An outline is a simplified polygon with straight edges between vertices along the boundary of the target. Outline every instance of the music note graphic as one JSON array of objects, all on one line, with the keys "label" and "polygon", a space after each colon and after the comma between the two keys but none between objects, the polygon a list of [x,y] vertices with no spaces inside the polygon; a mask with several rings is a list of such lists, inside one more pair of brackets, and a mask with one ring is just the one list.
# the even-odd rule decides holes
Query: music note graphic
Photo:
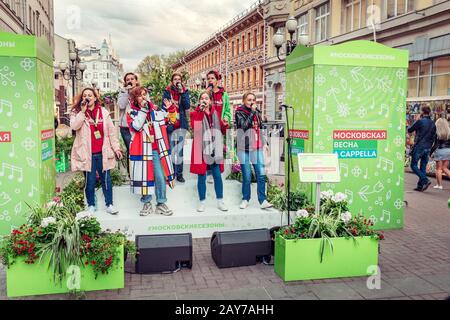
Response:
[{"label": "music note graphic", "polygon": [[36,192],[38,191],[36,187],[33,185],[32,184],[31,190],[28,194],[28,195],[30,198],[34,196],[35,190]]},{"label": "music note graphic", "polygon": [[323,130],[323,129],[319,123],[316,133],[316,136],[320,136],[320,135]]},{"label": "music note graphic", "polygon": [[16,178],[19,183],[23,182],[23,169],[6,163],[3,163],[0,171],[0,175],[1,177],[5,176],[5,170],[7,170],[11,173],[7,176],[9,180],[13,180],[17,174],[18,177]]},{"label": "music note graphic", "polygon": [[10,195],[5,192],[1,192],[3,193],[0,193],[0,207],[3,206],[4,206],[9,203],[12,199],[11,199]]},{"label": "music note graphic", "polygon": [[12,115],[12,107],[13,107],[11,102],[3,99],[0,99],[0,114],[3,113],[3,112],[5,108],[9,108],[9,111],[5,113],[7,117],[11,117]]},{"label": "music note graphic", "polygon": [[392,174],[394,171],[394,165],[393,161],[390,160],[383,157],[380,157],[378,164],[377,163],[377,167],[379,170],[382,166],[383,164],[383,169],[384,171],[388,171]]},{"label": "music note graphic", "polygon": [[400,186],[402,181],[404,181],[403,177],[402,179],[401,176],[398,176],[398,179],[396,183],[397,186]]},{"label": "music note graphic", "polygon": [[371,106],[370,104],[370,109],[373,110],[375,109],[375,99],[373,99],[372,102]]},{"label": "music note graphic", "polygon": [[325,112],[327,110],[326,99],[322,97],[318,97],[317,102],[317,104],[315,106],[316,109],[320,109]]},{"label": "music note graphic", "polygon": [[20,212],[21,214],[22,208],[22,203],[20,202],[17,206],[16,204],[14,211],[15,209],[15,213],[17,216]]},{"label": "music note graphic", "polygon": [[14,158],[16,154],[15,153],[15,145],[12,145],[11,147],[12,149],[10,153],[9,152],[9,157],[12,158]]},{"label": "music note graphic", "polygon": [[31,158],[27,157],[26,160],[29,166],[33,168],[36,168],[36,162]]},{"label": "music note graphic", "polygon": [[348,203],[351,204],[353,203],[354,199],[354,195],[353,191],[349,190],[345,190],[345,193],[348,197]]},{"label": "music note graphic", "polygon": [[348,93],[347,99],[350,100],[352,99],[354,93],[352,89],[350,87],[349,91],[349,95]]},{"label": "music note graphic", "polygon": [[385,114],[384,115],[386,119],[387,118],[389,117],[389,109],[387,105],[383,104],[382,103],[381,108],[378,114],[381,115]]},{"label": "music note graphic", "polygon": [[388,222],[388,225],[391,221],[391,212],[384,210],[383,209],[382,216],[381,218],[380,216],[380,221],[382,222],[386,221],[387,224]]},{"label": "music note graphic", "polygon": [[341,175],[342,173],[344,177],[348,177],[349,173],[349,168],[347,164],[345,164],[341,163],[340,165]]},{"label": "music note graphic", "polygon": [[389,143],[388,143],[385,148],[384,151],[387,153],[389,153]]},{"label": "music note graphic", "polygon": [[27,131],[30,132],[32,131],[33,125],[35,126],[37,125],[36,122],[35,122],[31,120],[29,120],[29,123],[27,127],[26,128]]},{"label": "music note graphic", "polygon": [[333,124],[333,119],[330,115],[326,115],[326,120],[328,124]]},{"label": "music note graphic", "polygon": [[365,175],[363,177],[364,180],[368,180],[368,169],[366,169]]},{"label": "music note graphic", "polygon": [[386,195],[386,200],[389,201],[392,197],[392,191],[388,191]]}]

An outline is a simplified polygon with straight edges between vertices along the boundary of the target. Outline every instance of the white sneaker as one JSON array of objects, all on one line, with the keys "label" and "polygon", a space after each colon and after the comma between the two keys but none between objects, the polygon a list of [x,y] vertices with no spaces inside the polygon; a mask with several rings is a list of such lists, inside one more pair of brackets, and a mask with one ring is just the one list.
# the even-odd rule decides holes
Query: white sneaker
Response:
[{"label": "white sneaker", "polygon": [[94,214],[96,211],[95,206],[89,206],[88,208],[88,212],[92,214]]},{"label": "white sneaker", "polygon": [[140,212],[140,216],[145,217],[150,215],[154,213],[154,211],[151,203],[145,203],[143,206],[143,208]]},{"label": "white sneaker", "polygon": [[435,185],[437,186],[432,187],[435,189],[443,190],[443,186]]},{"label": "white sneaker", "polygon": [[120,212],[112,205],[111,205],[107,207],[106,212],[112,215],[116,215]]},{"label": "white sneaker", "polygon": [[209,175],[207,178],[207,183],[209,184],[213,184],[214,183],[214,179],[212,175]]},{"label": "white sneaker", "polygon": [[205,210],[205,202],[203,201],[201,201],[197,210],[197,212],[204,212]]},{"label": "white sneaker", "polygon": [[248,207],[249,203],[248,201],[244,200],[243,200],[240,206],[240,209],[246,209]]},{"label": "white sneaker", "polygon": [[220,210],[225,212],[229,210],[228,209],[223,200],[219,200],[218,203],[218,207]]},{"label": "white sneaker", "polygon": [[271,205],[266,199],[261,205],[261,209],[268,209],[273,207],[272,203]]}]

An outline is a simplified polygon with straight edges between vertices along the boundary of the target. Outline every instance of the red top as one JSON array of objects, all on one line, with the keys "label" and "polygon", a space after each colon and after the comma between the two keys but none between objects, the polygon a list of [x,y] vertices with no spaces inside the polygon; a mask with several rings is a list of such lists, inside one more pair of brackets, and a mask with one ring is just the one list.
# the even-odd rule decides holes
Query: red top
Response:
[{"label": "red top", "polygon": [[212,91],[212,100],[213,106],[215,110],[218,114],[219,115],[219,119],[222,120],[223,99],[223,94],[225,93],[225,89],[223,87],[219,87],[219,91],[217,92]]},{"label": "red top", "polygon": [[[102,151],[104,140],[104,131],[103,118],[102,111],[100,105],[96,105],[91,112],[88,108],[86,111],[86,116],[89,122],[91,131],[91,140],[92,152],[93,154],[98,153],[102,153]],[[101,138],[97,139],[95,135],[96,130],[100,132]]]}]

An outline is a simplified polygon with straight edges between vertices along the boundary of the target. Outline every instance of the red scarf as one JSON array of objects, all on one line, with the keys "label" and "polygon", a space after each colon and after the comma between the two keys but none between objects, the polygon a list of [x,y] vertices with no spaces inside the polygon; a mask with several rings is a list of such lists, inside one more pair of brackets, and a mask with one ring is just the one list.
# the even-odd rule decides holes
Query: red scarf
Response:
[{"label": "red scarf", "polygon": [[[98,153],[102,153],[104,138],[104,131],[103,116],[101,107],[98,103],[91,112],[88,108],[85,113],[88,121],[90,125],[91,133],[91,139],[92,153],[94,154]],[[96,131],[100,132],[101,138],[99,139],[96,138],[95,133]],[[96,121],[98,117],[98,122]]]}]

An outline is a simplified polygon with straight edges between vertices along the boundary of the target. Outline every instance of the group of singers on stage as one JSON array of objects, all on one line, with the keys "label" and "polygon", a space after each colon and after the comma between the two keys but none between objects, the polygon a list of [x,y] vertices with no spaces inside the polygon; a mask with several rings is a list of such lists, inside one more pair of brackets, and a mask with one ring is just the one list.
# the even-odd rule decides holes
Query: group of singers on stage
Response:
[{"label": "group of singers on stage", "polygon": [[[174,188],[175,182],[184,183],[183,172],[183,153],[184,141],[189,128],[187,113],[191,108],[190,92],[184,85],[181,74],[174,73],[169,84],[164,92],[162,106],[155,106],[150,100],[148,90],[139,84],[137,74],[127,73],[124,78],[125,86],[118,96],[120,132],[125,145],[132,193],[141,195],[142,209],[139,215],[146,216],[154,213],[166,216],[174,215],[167,203],[166,186]],[[105,199],[108,214],[117,215],[118,211],[113,205],[113,188],[110,172],[116,165],[116,158],[120,160],[125,156],[121,149],[114,125],[109,112],[102,106],[98,92],[92,88],[85,88],[76,98],[71,110],[70,125],[76,134],[71,156],[71,170],[85,172],[86,180],[85,192],[89,211],[94,213],[96,209],[95,188],[98,173]],[[198,106],[191,112],[189,117],[193,135],[190,171],[198,176],[197,186],[199,198],[198,212],[205,212],[206,188],[207,181],[214,184],[218,208],[222,211],[229,211],[224,202],[222,174],[224,170],[224,136],[231,125],[233,116],[228,95],[224,88],[219,85],[222,76],[216,71],[212,71],[207,74],[208,88],[200,94]],[[264,163],[264,149],[268,147],[262,132],[263,124],[261,112],[256,103],[256,95],[251,92],[244,94],[242,104],[234,113],[234,122],[236,133],[236,149],[243,177],[241,210],[248,208],[251,197],[252,165],[256,174],[258,202],[263,210],[273,207],[266,199],[266,179]],[[153,193],[156,197],[156,208],[152,204]]]}]

